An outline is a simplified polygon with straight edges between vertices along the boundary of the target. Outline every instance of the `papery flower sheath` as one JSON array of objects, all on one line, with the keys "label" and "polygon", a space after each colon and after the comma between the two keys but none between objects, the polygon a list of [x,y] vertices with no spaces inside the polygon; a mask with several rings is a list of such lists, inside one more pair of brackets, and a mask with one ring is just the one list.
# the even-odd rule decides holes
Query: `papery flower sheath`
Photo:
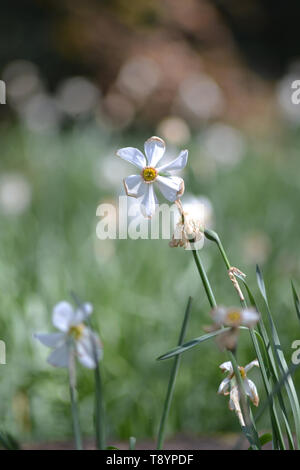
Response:
[{"label": "papery flower sheath", "polygon": [[93,309],[91,304],[87,303],[76,309],[68,302],[62,301],[55,306],[53,310],[52,319],[53,325],[61,332],[55,333],[38,333],[34,335],[42,344],[53,349],[47,360],[52,366],[69,368],[70,362],[70,353],[75,350],[75,354],[81,364],[86,367],[91,369],[96,367],[98,360],[102,359],[103,351],[102,346],[99,338],[91,329],[83,323],[91,314]]},{"label": "papery flower sheath", "polygon": [[188,154],[188,150],[183,150],[176,159],[161,166],[160,162],[165,152],[165,142],[158,137],[150,137],[145,143],[144,146],[145,155],[138,149],[131,147],[123,148],[117,151],[116,155],[132,164],[139,169],[139,174],[134,174],[129,176],[124,179],[124,185],[127,196],[138,198],[141,205],[142,212],[144,216],[150,218],[154,213],[158,202],[155,192],[154,185],[158,188],[164,197],[171,202],[175,202],[184,192],[184,180],[178,176],[173,176],[169,173],[172,171],[182,170],[187,164]]},{"label": "papery flower sheath", "polygon": [[[221,371],[229,374],[221,383],[218,390],[218,394],[228,395],[230,396],[229,405],[230,410],[235,411],[239,419],[242,426],[245,426],[245,424],[240,405],[240,396],[238,388],[237,382],[232,364],[229,360],[220,365]],[[259,398],[256,386],[255,386],[254,382],[247,378],[247,374],[254,366],[259,367],[259,363],[256,359],[244,367],[239,367],[244,389],[246,394],[254,405],[257,406],[259,405]]]}]

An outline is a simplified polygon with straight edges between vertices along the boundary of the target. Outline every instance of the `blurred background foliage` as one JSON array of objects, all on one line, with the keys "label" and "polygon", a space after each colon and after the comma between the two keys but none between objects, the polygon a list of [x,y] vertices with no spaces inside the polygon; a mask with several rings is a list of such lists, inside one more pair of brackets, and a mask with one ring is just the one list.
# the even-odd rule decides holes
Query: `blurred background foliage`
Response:
[{"label": "blurred background foliage", "polygon": [[[7,364],[0,369],[0,426],[26,440],[64,439],[71,435],[68,390],[65,371],[50,368],[45,361],[48,351],[31,340],[34,332],[51,330],[51,309],[57,301],[69,298],[71,290],[95,305],[94,321],[101,335],[105,351],[103,370],[108,431],[109,438],[153,438],[158,428],[170,362],[156,363],[155,358],[175,345],[188,295],[195,297],[187,337],[202,335],[204,326],[210,323],[209,308],[190,253],[179,249],[170,249],[166,240],[97,240],[97,206],[105,201],[117,204],[124,176],[131,170],[113,155],[118,148],[129,145],[141,148],[145,139],[154,134],[165,138],[170,156],[186,146],[190,152],[189,164],[185,172],[186,196],[201,198],[205,211],[206,224],[220,232],[233,264],[247,273],[250,285],[255,286],[255,263],[263,267],[275,315],[288,360],[292,354],[291,343],[299,337],[299,328],[293,308],[289,282],[292,277],[299,284],[300,271],[299,246],[299,137],[300,107],[291,103],[291,84],[300,74],[297,20],[300,3],[290,2],[288,10],[283,2],[178,0],[100,1],[59,0],[3,2],[0,23],[0,71],[7,88],[7,104],[0,106],[1,157],[0,162],[0,337],[7,343]],[[215,394],[222,378],[218,366],[225,357],[211,341],[183,356],[168,427],[169,435],[211,433],[239,430],[236,418],[227,408],[227,400]],[[201,253],[215,289],[218,302],[228,305],[236,304],[236,297],[215,246],[207,241]],[[79,369],[79,393],[83,428],[86,435],[92,435],[93,376],[89,371]],[[239,356],[242,365],[254,358],[248,335],[242,333]],[[262,395],[258,372],[254,372]]]}]

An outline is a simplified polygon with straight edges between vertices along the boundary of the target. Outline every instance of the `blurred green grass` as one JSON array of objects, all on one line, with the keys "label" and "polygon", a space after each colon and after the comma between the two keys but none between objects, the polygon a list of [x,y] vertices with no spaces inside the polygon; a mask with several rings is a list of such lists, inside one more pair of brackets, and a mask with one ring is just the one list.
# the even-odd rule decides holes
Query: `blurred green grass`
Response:
[{"label": "blurred green grass", "polygon": [[[31,208],[19,215],[1,214],[0,248],[0,338],[7,343],[7,363],[0,368],[0,426],[26,440],[63,439],[72,435],[66,371],[51,368],[44,360],[49,352],[31,338],[35,331],[51,331],[51,309],[57,301],[69,298],[71,290],[95,305],[94,323],[100,332],[105,352],[102,364],[108,432],[109,438],[154,437],[157,431],[171,362],[157,363],[155,358],[176,345],[187,297],[194,296],[191,321],[186,338],[202,335],[204,325],[209,324],[209,307],[190,253],[180,249],[170,249],[166,240],[132,240],[100,241],[96,239],[96,208],[100,202],[116,198],[121,191],[107,180],[101,162],[108,158],[114,159],[115,150],[126,145],[141,147],[147,135],[122,136],[102,132],[92,126],[81,126],[63,133],[44,136],[32,134],[20,127],[4,127],[0,130],[1,146],[0,176],[12,172],[22,173],[30,183],[32,190]],[[291,343],[300,337],[300,331],[292,301],[290,279],[300,282],[299,236],[300,140],[296,132],[289,131],[268,141],[248,139],[246,156],[231,169],[217,166],[212,171],[201,153],[201,137],[194,137],[189,145],[190,157],[185,179],[188,193],[209,197],[215,212],[214,228],[221,235],[233,265],[247,273],[250,286],[255,286],[255,261],[262,261],[266,281],[275,317],[288,360],[292,354]],[[228,410],[227,399],[216,394],[222,375],[217,366],[226,359],[211,341],[183,356],[168,425],[168,433],[212,433],[238,430],[237,418]],[[207,241],[201,253],[219,303],[230,305],[238,302],[215,246]],[[79,381],[80,412],[84,434],[91,435],[93,431],[93,374],[80,368]],[[242,332],[239,355],[241,365],[254,359],[248,335]],[[263,388],[257,371],[253,375],[263,398]],[[247,254],[247,241],[251,245],[251,255]],[[259,252],[268,250],[264,260]],[[268,242],[261,247],[261,237]]]}]

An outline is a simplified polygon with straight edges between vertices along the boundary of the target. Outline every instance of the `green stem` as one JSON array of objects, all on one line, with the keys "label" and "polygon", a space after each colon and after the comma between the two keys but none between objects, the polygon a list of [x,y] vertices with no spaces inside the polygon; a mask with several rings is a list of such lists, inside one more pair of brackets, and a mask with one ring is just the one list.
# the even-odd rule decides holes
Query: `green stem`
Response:
[{"label": "green stem", "polygon": [[71,405],[71,410],[73,423],[73,427],[76,449],[78,450],[82,450],[82,442],[80,426],[78,408],[77,404],[76,387],[76,368],[74,355],[72,350],[70,354],[69,369],[69,385]]},{"label": "green stem", "polygon": [[102,386],[101,376],[99,364],[96,365],[95,372],[95,418],[96,442],[98,450],[105,450],[105,427],[104,412]]},{"label": "green stem", "polygon": [[196,250],[192,250],[193,256],[199,273],[205,290],[207,296],[211,307],[212,308],[216,307],[217,304],[212,290],[205,270],[203,266],[202,262],[198,253]]},{"label": "green stem", "polygon": [[[157,442],[157,449],[160,450],[163,448],[163,444],[166,424],[171,404],[173,394],[180,361],[181,356],[179,355],[174,358],[174,360],[170,375],[166,397],[165,399],[163,411],[160,423]],[[191,308],[192,299],[193,298],[189,297],[185,312],[178,343],[178,346],[182,345],[184,339],[189,317]]]}]

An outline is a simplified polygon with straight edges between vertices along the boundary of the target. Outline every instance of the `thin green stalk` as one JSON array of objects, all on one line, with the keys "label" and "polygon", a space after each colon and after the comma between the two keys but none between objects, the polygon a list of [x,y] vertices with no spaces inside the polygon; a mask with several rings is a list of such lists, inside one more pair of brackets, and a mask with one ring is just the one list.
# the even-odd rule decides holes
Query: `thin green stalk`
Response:
[{"label": "thin green stalk", "polygon": [[105,416],[104,412],[102,386],[101,376],[99,364],[96,365],[95,372],[95,422],[96,440],[97,448],[100,450],[104,450],[106,445],[105,442]]},{"label": "thin green stalk", "polygon": [[[157,449],[160,450],[163,448],[163,444],[166,424],[170,408],[176,380],[177,375],[180,363],[181,356],[179,355],[174,358],[174,359],[170,375],[167,392],[164,404],[163,411],[160,423],[157,442]],[[182,345],[184,339],[187,326],[190,314],[192,299],[193,298],[189,297],[179,337],[178,346]]]},{"label": "thin green stalk", "polygon": [[82,450],[82,442],[80,426],[78,408],[77,404],[76,383],[76,369],[75,358],[72,350],[70,354],[69,367],[69,385],[71,405],[71,410],[73,423],[73,427],[76,449],[78,450]]},{"label": "thin green stalk", "polygon": [[[103,399],[102,383],[99,363],[97,355],[97,347],[94,340],[92,332],[93,330],[91,321],[89,316],[87,317],[86,322],[91,332],[90,337],[90,341],[91,341],[94,359],[96,366],[94,371],[95,389],[95,427],[96,447],[100,450],[104,450],[106,446],[105,429],[105,417]],[[84,305],[75,293],[71,291],[71,295],[76,303],[80,309],[84,309]]]},{"label": "thin green stalk", "polygon": [[203,266],[202,262],[198,253],[196,250],[192,250],[193,256],[199,273],[205,290],[207,296],[211,307],[212,308],[216,307],[217,304],[212,290],[205,270]]}]

